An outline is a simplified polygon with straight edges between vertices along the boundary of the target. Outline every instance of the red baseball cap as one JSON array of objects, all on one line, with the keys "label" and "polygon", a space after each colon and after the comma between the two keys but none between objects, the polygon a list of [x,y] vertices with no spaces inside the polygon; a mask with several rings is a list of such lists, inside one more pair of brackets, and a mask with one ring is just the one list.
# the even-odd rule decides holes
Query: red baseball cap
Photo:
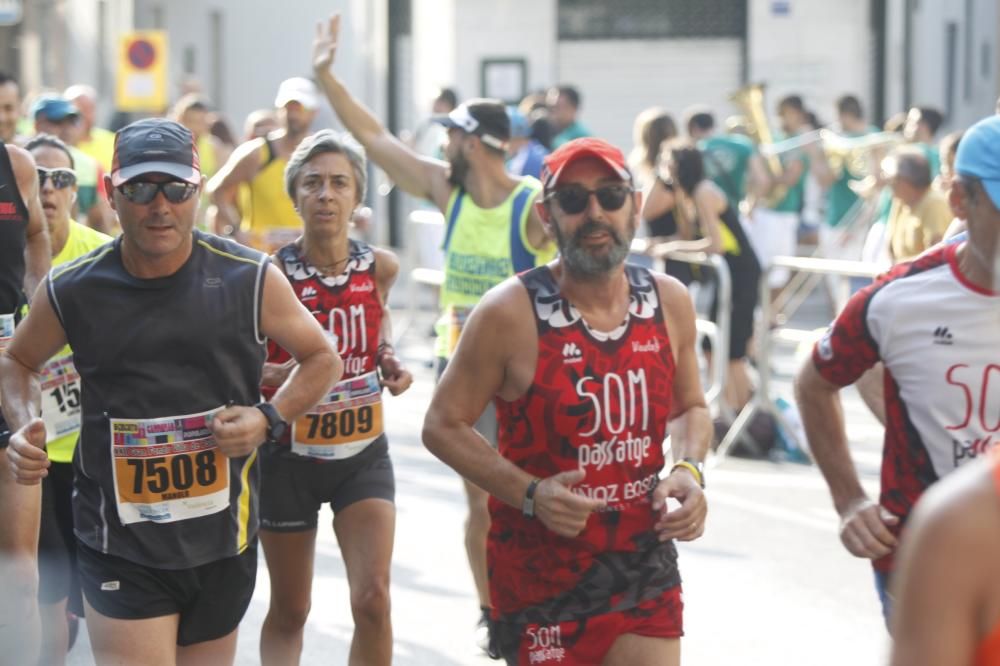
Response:
[{"label": "red baseball cap", "polygon": [[625,157],[619,149],[611,144],[599,138],[587,137],[572,140],[562,145],[544,159],[544,165],[541,175],[545,191],[550,190],[556,186],[561,175],[569,164],[581,158],[588,157],[596,158],[610,167],[622,180],[631,182],[632,175],[626,164]]}]

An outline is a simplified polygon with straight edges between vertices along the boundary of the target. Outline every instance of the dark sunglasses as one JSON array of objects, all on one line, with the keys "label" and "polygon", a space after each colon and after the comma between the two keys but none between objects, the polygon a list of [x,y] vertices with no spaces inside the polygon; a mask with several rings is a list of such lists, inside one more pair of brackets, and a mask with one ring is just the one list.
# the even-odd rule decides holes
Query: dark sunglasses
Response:
[{"label": "dark sunglasses", "polygon": [[566,214],[579,214],[587,208],[591,194],[596,195],[598,202],[603,209],[610,212],[619,210],[633,191],[629,186],[621,184],[600,186],[595,190],[591,190],[579,185],[570,185],[558,189],[547,196],[546,200],[555,200]]},{"label": "dark sunglasses", "polygon": [[197,189],[196,185],[182,181],[153,182],[135,181],[130,181],[121,185],[117,189],[126,199],[135,204],[144,205],[153,201],[158,192],[162,192],[167,201],[173,204],[179,204],[189,199]]},{"label": "dark sunglasses", "polygon": [[54,188],[59,189],[63,189],[74,186],[77,181],[76,175],[73,170],[65,168],[59,168],[49,169],[42,167],[37,167],[37,171],[39,180],[39,187],[44,187],[46,180],[50,178]]}]

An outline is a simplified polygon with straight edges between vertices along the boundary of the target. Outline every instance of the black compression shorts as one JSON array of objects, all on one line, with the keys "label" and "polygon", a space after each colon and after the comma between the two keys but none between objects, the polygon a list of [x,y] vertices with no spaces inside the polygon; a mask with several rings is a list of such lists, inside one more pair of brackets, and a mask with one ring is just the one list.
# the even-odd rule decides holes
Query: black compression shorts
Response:
[{"label": "black compression shorts", "polygon": [[260,448],[261,466],[260,525],[262,529],[283,532],[292,532],[316,529],[320,507],[328,502],[335,514],[356,502],[367,499],[384,499],[393,503],[395,494],[394,474],[386,437],[383,435],[361,452],[349,458],[333,461],[320,461],[290,454],[287,446],[265,445]]}]

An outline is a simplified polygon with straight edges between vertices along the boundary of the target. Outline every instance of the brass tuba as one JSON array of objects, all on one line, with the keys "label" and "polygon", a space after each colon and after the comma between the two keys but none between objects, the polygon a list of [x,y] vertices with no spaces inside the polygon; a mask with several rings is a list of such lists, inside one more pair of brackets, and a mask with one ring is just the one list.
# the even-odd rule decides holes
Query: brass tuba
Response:
[{"label": "brass tuba", "polygon": [[[730,101],[739,108],[747,121],[750,136],[764,157],[772,178],[779,179],[783,176],[784,170],[778,153],[770,152],[761,148],[771,146],[774,142],[768,120],[764,103],[764,84],[760,83],[745,85],[729,96]],[[774,184],[765,199],[767,206],[774,206],[787,196],[788,187],[781,184]]]}]

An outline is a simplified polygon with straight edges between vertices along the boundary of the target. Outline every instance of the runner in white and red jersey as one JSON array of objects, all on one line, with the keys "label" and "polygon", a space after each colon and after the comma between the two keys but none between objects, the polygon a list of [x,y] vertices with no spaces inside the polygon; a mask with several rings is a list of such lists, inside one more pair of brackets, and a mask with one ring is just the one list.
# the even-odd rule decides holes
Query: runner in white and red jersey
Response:
[{"label": "runner in white and red jersey", "polygon": [[[680,578],[672,539],[691,540],[701,535],[706,512],[702,464],[712,429],[697,372],[693,307],[685,288],[675,279],[624,263],[637,224],[641,201],[620,151],[602,140],[587,138],[569,142],[545,159],[545,196],[538,209],[562,254],[552,262],[512,278],[489,292],[471,315],[454,356],[438,386],[424,425],[424,442],[431,451],[490,494],[489,576],[500,651],[509,664],[678,664],[683,629]],[[490,399],[495,402],[500,428],[498,452],[471,427]],[[661,478],[668,425],[675,461],[668,475]],[[667,497],[681,500],[677,510],[666,511]]]},{"label": "runner in white and red jersey", "polygon": [[[386,298],[398,272],[398,261],[392,253],[348,238],[350,220],[365,195],[366,167],[363,155],[328,129],[303,139],[290,158],[285,174],[286,189],[304,223],[304,236],[279,250],[273,260],[289,280],[298,299],[314,314],[345,362],[343,378],[318,405],[293,423],[279,442],[268,442],[262,449],[261,538],[272,583],[270,607],[261,634],[261,657],[263,665],[299,663],[304,625],[310,609],[314,552],[320,506],[328,502],[334,513],[334,528],[347,570],[355,628],[350,663],[390,664],[392,652],[392,632],[389,611],[389,573],[395,521],[393,470],[384,429],[381,393],[383,384],[394,396],[407,389],[412,379],[393,353]],[[295,365],[286,351],[270,342],[262,392],[269,397]]]},{"label": "runner in white and red jersey", "polygon": [[[874,560],[876,584],[887,619],[893,602],[886,589],[899,533],[918,498],[931,484],[991,448],[1000,434],[1000,302],[994,284],[996,253],[1000,224],[997,207],[1000,197],[1000,118],[993,117],[977,124],[964,136],[956,162],[957,180],[951,196],[953,207],[968,214],[969,241],[938,247],[907,263],[901,264],[873,284],[854,295],[798,375],[797,396],[810,447],[830,487],[836,509],[841,517],[841,539],[851,554]],[[879,504],[869,499],[862,488],[849,453],[838,390],[852,383],[877,362],[883,361],[886,422]]]}]

